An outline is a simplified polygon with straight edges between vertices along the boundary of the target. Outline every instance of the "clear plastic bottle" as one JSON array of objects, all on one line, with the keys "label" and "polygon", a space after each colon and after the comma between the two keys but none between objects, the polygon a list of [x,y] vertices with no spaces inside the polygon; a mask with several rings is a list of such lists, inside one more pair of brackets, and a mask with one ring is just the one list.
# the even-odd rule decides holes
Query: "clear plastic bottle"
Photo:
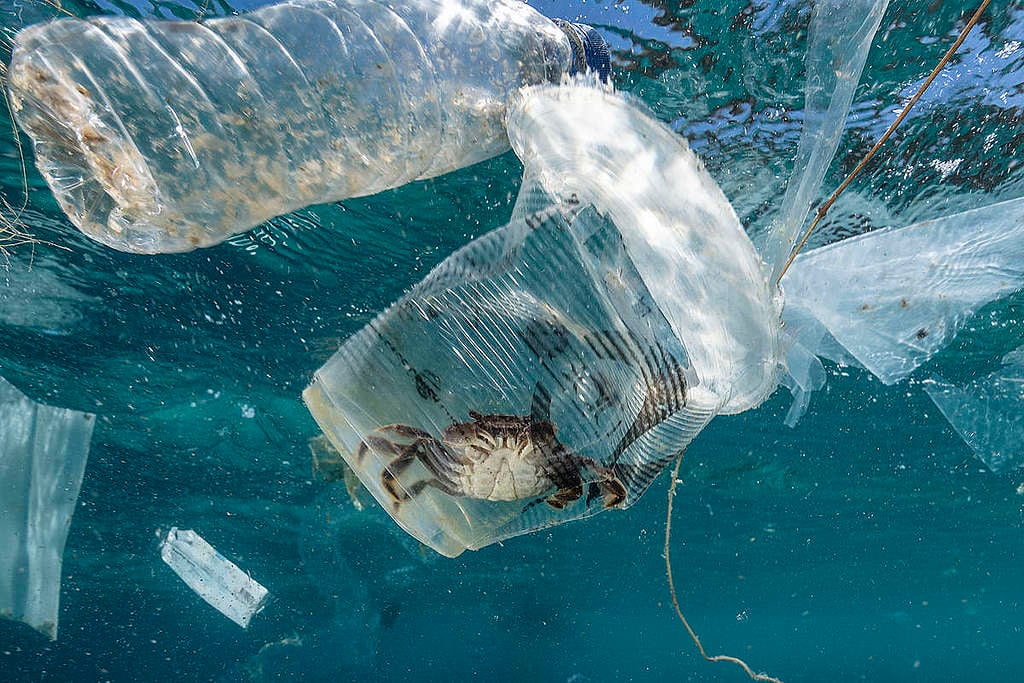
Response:
[{"label": "clear plastic bottle", "polygon": [[199,23],[107,17],[62,20],[30,27],[17,34],[8,76],[15,120],[34,139],[37,165],[66,214],[84,233],[113,248],[142,253],[185,251],[218,243],[269,218],[307,205],[366,195],[470,165],[508,149],[503,116],[511,94],[524,85],[559,80],[563,74],[593,68],[607,78],[608,52],[597,33],[585,26],[549,20],[519,0],[294,0],[248,13]]}]

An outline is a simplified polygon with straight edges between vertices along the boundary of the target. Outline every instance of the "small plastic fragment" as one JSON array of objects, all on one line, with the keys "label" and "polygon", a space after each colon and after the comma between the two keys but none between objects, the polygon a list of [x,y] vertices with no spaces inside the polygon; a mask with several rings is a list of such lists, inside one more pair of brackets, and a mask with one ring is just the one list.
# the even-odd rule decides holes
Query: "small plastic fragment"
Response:
[{"label": "small plastic fragment", "polygon": [[4,379],[0,377],[0,616],[21,621],[55,640],[57,635],[62,558],[67,535],[83,478],[95,416],[86,413],[41,405],[29,399]]},{"label": "small plastic fragment", "polygon": [[1003,358],[1005,364],[1002,369],[983,378],[974,380],[964,387],[957,387],[936,376],[924,384],[925,391],[952,426],[985,465],[994,472],[1004,472],[1024,467],[1024,346]]},{"label": "small plastic fragment", "polygon": [[268,590],[223,556],[193,530],[181,530],[172,526],[161,546],[161,556],[164,562],[195,592],[209,604],[243,628],[247,627],[252,617],[265,606],[269,595]]}]

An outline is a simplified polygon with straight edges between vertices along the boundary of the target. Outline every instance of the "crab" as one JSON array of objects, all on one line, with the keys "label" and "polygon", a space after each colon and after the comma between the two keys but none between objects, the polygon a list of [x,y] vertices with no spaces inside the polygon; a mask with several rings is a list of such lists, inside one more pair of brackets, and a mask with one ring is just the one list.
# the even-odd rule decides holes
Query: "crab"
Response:
[{"label": "crab", "polygon": [[[574,453],[557,439],[555,426],[549,421],[530,416],[487,414],[470,411],[471,421],[452,424],[445,429],[440,440],[421,429],[403,424],[389,424],[376,429],[362,440],[357,455],[361,461],[369,449],[381,457],[391,457],[381,472],[381,485],[396,507],[418,495],[429,486],[455,497],[465,497],[492,501],[541,500],[559,511],[583,496],[584,487],[583,472],[590,472],[598,478],[590,486],[587,502],[600,495],[605,508],[618,506],[626,499],[626,489],[612,469],[604,466],[592,459]],[[432,476],[406,485],[399,482],[399,478],[417,459]]]}]

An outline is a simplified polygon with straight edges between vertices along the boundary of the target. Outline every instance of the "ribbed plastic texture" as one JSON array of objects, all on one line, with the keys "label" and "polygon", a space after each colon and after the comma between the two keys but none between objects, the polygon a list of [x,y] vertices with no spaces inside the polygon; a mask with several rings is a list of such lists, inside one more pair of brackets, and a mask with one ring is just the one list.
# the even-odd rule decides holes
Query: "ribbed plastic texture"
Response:
[{"label": "ribbed plastic texture", "polygon": [[632,504],[715,414],[752,407],[777,386],[779,315],[762,264],[724,196],[682,139],[625,99],[589,84],[529,87],[509,110],[509,136],[527,171],[512,221],[455,252],[398,302],[350,339],[319,371],[304,397],[314,417],[366,486],[398,523],[422,542],[449,556],[518,534]]},{"label": "ribbed plastic texture", "polygon": [[567,37],[555,24],[518,0],[294,0],[245,14],[198,23],[106,17],[60,20],[30,27],[17,34],[8,78],[15,120],[34,139],[37,165],[66,214],[84,233],[116,249],[146,253],[183,251],[218,243],[269,218],[303,206],[369,194],[463,167],[508,150],[503,118],[510,95],[523,85],[555,81],[573,68],[573,53]]}]

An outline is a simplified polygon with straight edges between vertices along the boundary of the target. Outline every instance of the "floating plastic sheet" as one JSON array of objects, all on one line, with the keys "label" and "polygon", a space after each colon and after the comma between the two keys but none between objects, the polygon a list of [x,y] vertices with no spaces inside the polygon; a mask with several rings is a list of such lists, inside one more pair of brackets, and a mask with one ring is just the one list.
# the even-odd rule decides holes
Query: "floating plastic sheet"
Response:
[{"label": "floating plastic sheet", "polygon": [[585,84],[530,88],[509,110],[509,136],[527,171],[513,222],[478,239],[448,258],[401,300],[350,339],[318,373],[304,396],[314,417],[369,490],[402,527],[424,543],[450,557],[517,534],[633,503],[667,464],[716,413],[741,411],[760,403],[777,385],[779,319],[760,259],[719,189],[681,138],[622,98]]},{"label": "floating plastic sheet", "polygon": [[810,345],[809,352],[839,360],[831,350],[839,346],[886,384],[898,382],[951,341],[967,319],[982,306],[1024,287],[1024,197],[898,229],[879,230],[817,249],[798,257],[782,282],[786,296],[786,319],[810,316],[828,332]]},{"label": "floating plastic sheet", "polygon": [[0,377],[0,616],[22,621],[53,639],[57,636],[62,558],[67,536],[83,477],[94,423],[94,415],[39,404],[30,400],[4,379]]},{"label": "floating plastic sheet", "polygon": [[268,599],[268,590],[219,553],[208,543],[192,530],[181,530],[172,526],[161,546],[161,558],[183,581],[205,601],[227,617],[243,628],[247,627],[252,617],[264,607]]},{"label": "floating plastic sheet", "polygon": [[963,387],[957,387],[939,378],[934,378],[923,385],[925,391],[949,422],[982,462],[994,472],[1004,472],[1024,467],[1024,346],[1003,358],[1004,366],[1001,370],[974,381]]},{"label": "floating plastic sheet", "polygon": [[770,230],[762,252],[767,262],[773,265],[773,280],[795,246],[795,242],[837,149],[846,124],[846,118],[875,34],[887,7],[888,0],[823,0],[815,3],[809,30],[809,44],[806,58],[807,74],[805,90],[804,116],[794,173],[787,186],[778,216]]}]

